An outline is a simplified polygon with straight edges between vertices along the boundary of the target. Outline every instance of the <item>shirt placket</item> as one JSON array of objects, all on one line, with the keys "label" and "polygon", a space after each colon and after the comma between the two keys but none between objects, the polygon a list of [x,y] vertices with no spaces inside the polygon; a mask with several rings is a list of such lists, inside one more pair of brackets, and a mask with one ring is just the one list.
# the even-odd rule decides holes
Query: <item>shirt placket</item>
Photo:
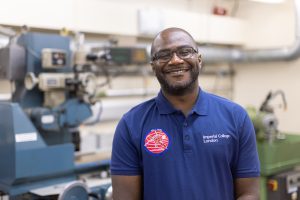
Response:
[{"label": "shirt placket", "polygon": [[192,147],[191,142],[192,138],[191,125],[188,119],[190,118],[185,118],[185,119],[182,124],[182,128],[183,132],[182,137],[183,135],[183,143],[184,153],[191,153],[192,151]]}]

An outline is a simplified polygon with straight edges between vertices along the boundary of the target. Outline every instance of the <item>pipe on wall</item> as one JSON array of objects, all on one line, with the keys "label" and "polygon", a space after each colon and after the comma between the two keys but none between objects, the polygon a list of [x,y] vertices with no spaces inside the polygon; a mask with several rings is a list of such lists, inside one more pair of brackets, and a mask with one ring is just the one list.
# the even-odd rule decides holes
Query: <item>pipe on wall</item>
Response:
[{"label": "pipe on wall", "polygon": [[291,61],[297,59],[300,55],[300,0],[294,0],[295,9],[295,13],[296,29],[295,41],[293,45],[280,48],[269,49],[253,50],[244,50],[239,48],[235,48],[205,47],[198,47],[199,52],[203,55],[203,60],[205,64],[224,63],[224,62],[233,63],[270,62],[279,61]]}]

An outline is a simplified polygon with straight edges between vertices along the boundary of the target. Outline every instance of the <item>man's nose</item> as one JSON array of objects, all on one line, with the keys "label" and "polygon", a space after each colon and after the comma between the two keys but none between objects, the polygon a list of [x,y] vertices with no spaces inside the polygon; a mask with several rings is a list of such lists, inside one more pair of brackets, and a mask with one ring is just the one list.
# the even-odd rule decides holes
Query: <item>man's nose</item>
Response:
[{"label": "man's nose", "polygon": [[177,52],[173,52],[172,56],[169,62],[169,64],[180,64],[184,62],[176,53]]}]

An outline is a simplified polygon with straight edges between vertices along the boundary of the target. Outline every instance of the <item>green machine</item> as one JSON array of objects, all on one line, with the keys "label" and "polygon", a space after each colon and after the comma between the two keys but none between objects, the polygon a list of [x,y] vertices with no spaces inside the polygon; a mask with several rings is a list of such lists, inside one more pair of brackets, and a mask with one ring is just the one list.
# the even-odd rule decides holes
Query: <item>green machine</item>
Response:
[{"label": "green machine", "polygon": [[249,115],[253,122],[257,138],[257,146],[261,165],[260,198],[262,200],[300,200],[300,168],[296,169],[300,166],[300,135],[281,132],[278,129],[278,120],[274,113],[274,109],[270,104],[271,100],[278,96],[282,96],[283,108],[286,109],[286,102],[284,93],[280,90],[275,92],[269,92],[265,100],[260,107],[259,110],[252,108],[248,108]]}]

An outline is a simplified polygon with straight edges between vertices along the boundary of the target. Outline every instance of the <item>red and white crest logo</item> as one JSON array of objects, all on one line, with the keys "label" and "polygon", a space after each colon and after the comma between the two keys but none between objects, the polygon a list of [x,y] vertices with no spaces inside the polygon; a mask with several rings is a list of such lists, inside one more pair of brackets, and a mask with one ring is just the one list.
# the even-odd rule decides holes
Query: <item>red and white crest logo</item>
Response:
[{"label": "red and white crest logo", "polygon": [[166,133],[165,133],[160,129],[153,129],[155,130],[151,130],[148,134],[145,139],[145,143],[144,145],[148,151],[155,154],[159,154],[163,152],[168,149],[169,143],[169,138]]}]

